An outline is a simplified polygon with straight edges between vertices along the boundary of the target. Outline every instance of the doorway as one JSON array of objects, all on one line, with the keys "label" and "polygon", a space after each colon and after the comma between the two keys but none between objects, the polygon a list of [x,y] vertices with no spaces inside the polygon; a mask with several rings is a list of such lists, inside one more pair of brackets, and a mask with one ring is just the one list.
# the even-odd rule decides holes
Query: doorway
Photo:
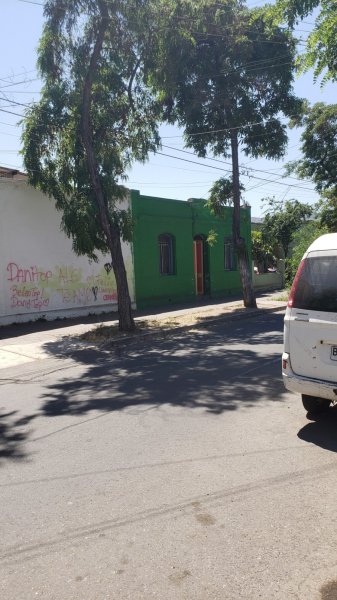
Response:
[{"label": "doorway", "polygon": [[195,285],[195,291],[197,296],[201,296],[205,294],[205,243],[203,235],[196,235],[193,242],[194,246],[194,263]]}]

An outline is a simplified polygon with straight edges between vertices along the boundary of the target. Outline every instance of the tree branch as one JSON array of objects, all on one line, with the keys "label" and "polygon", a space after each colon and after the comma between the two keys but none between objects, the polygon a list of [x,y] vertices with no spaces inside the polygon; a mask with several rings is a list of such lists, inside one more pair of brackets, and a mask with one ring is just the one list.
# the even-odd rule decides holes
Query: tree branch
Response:
[{"label": "tree branch", "polygon": [[141,58],[139,58],[136,63],[132,72],[129,82],[127,91],[129,100],[130,106],[133,112],[135,110],[134,103],[132,95],[132,87],[134,79],[141,62]]},{"label": "tree branch", "polygon": [[98,0],[98,4],[101,12],[101,21],[99,25],[97,37],[90,60],[88,70],[84,81],[82,110],[81,127],[81,134],[86,154],[88,168],[97,201],[101,221],[104,232],[110,245],[111,245],[111,225],[109,221],[103,189],[101,184],[97,162],[94,155],[93,146],[93,134],[90,114],[92,99],[92,89],[93,81],[96,70],[109,20],[107,6],[103,0]]}]

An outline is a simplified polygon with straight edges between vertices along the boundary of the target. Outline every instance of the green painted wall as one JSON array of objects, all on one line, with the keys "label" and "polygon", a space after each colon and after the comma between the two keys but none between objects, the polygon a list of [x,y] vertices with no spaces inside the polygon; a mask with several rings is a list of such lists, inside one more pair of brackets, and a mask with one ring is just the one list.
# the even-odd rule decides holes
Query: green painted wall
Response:
[{"label": "green painted wall", "polygon": [[[193,237],[199,234],[207,237],[211,229],[218,234],[216,243],[211,247],[207,244],[206,253],[208,257],[209,276],[205,282],[207,296],[218,297],[241,293],[239,271],[224,271],[224,256],[223,237],[231,237],[232,217],[232,208],[226,208],[224,219],[213,216],[205,206],[205,200],[183,201],[144,196],[134,189],[131,193],[131,203],[134,223],[133,240],[135,279],[135,295],[138,308],[193,301],[196,297],[195,288],[193,245]],[[165,233],[173,235],[175,242],[175,275],[160,275],[159,260],[158,235]],[[250,220],[250,208],[242,209],[242,222],[241,233],[245,237],[250,253],[251,247]]]}]

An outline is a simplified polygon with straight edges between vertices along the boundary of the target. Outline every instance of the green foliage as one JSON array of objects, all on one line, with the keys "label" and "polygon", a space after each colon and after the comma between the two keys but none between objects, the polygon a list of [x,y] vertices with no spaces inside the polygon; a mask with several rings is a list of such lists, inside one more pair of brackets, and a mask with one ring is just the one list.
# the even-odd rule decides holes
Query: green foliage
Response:
[{"label": "green foliage", "polygon": [[[222,177],[214,183],[209,191],[209,196],[206,205],[211,211],[214,215],[215,214],[219,216],[224,216],[224,207],[232,205],[234,200],[233,195],[233,184],[232,179]],[[241,190],[244,190],[243,186],[241,186]]]},{"label": "green foliage", "polygon": [[276,7],[278,15],[283,17],[288,22],[290,26],[294,26],[298,21],[300,19],[308,16],[312,11],[315,8],[320,4],[320,0],[277,0]]},{"label": "green foliage", "polygon": [[295,165],[295,169],[298,175],[303,178],[307,177],[312,178],[316,186],[317,190],[321,192],[337,186],[336,167],[337,143],[337,104],[329,105],[322,103],[317,103],[312,107],[307,109],[307,113],[303,118],[301,124],[304,128],[303,132],[301,136],[303,158]]},{"label": "green foliage", "polygon": [[[156,148],[159,141],[157,127],[159,108],[144,83],[144,65],[148,51],[150,31],[146,24],[149,19],[151,6],[138,0],[107,2],[103,0],[48,0],[44,7],[45,23],[38,51],[38,66],[44,85],[40,101],[27,110],[23,124],[23,156],[30,183],[55,199],[57,209],[62,212],[62,228],[72,238],[75,252],[95,259],[97,250],[105,252],[109,249],[99,216],[96,194],[88,169],[87,158],[81,135],[84,86],[89,76],[92,83],[90,114],[90,132],[96,168],[103,191],[105,205],[111,224],[123,239],[129,240],[131,236],[131,216],[128,210],[123,210],[118,202],[125,196],[124,180],[126,171],[133,160],[145,160],[149,151]],[[91,61],[102,18],[101,7],[109,14],[102,47],[95,72],[91,73]]]},{"label": "green foliage", "polygon": [[323,75],[322,85],[328,80],[337,81],[337,3],[333,0],[278,0],[276,4],[276,15],[278,19],[285,21],[292,27],[300,20],[308,16],[317,6],[319,10],[315,20],[315,25],[307,40],[307,46],[306,51],[299,61],[300,68],[303,72],[314,67],[314,75],[315,79]]},{"label": "green foliage", "polygon": [[294,233],[293,240],[293,247],[291,257],[286,260],[286,281],[287,285],[291,285],[301,260],[306,250],[317,238],[326,233],[328,233],[328,229],[320,224],[316,219],[308,222],[301,226],[299,230]]},{"label": "green foliage", "polygon": [[277,201],[273,198],[265,199],[265,201],[269,207],[269,211],[265,214],[264,222],[262,228],[262,236],[265,242],[274,245],[279,244],[282,248],[286,259],[289,254],[289,249],[295,233],[307,220],[312,214],[313,208],[307,204],[301,203],[297,200]]},{"label": "green foliage", "polygon": [[186,145],[193,148],[200,157],[210,152],[215,155],[230,156],[231,130],[236,129],[244,153],[256,157],[280,158],[284,153],[287,141],[286,126],[279,118],[280,111],[289,116],[300,110],[301,102],[292,92],[293,70],[295,59],[295,42],[289,33],[276,26],[268,11],[261,9],[247,10],[242,3],[231,0],[206,0],[197,4],[187,2],[187,15],[175,29],[173,36],[163,36],[156,56],[157,62],[153,67],[151,78],[154,88],[170,99],[169,118],[184,127]]},{"label": "green foliage", "polygon": [[337,233],[337,186],[334,186],[332,190],[326,191],[318,204],[319,211],[318,215],[320,224],[320,226],[326,230],[326,232],[333,233]]},{"label": "green foliage", "polygon": [[302,178],[311,178],[315,184],[317,190],[321,195],[319,206],[319,217],[321,225],[325,227],[331,232],[337,232],[337,181],[336,168],[337,146],[337,104],[329,105],[322,103],[317,103],[312,107],[307,107],[307,111],[299,124],[304,127],[301,137],[303,158],[287,166],[287,172],[294,172]]},{"label": "green foliage", "polygon": [[277,260],[275,254],[275,250],[272,244],[264,239],[261,231],[252,231],[252,254],[253,260],[259,271],[261,273],[267,272],[268,268],[276,265]]},{"label": "green foliage", "polygon": [[218,239],[218,232],[217,232],[213,229],[211,229],[208,233],[207,240],[206,240],[209,246],[211,247],[215,245],[217,243]]},{"label": "green foliage", "polygon": [[[233,198],[233,238],[239,265],[245,306],[256,305],[249,272],[245,242],[240,233],[240,197],[239,146],[245,154],[254,157],[280,158],[284,154],[287,142],[286,125],[279,119],[282,113],[289,117],[301,110],[302,101],[295,97],[292,86],[295,61],[295,42],[290,33],[277,26],[270,11],[263,8],[248,10],[241,0],[204,0],[200,2],[171,3],[176,25],[172,36],[162,36],[151,68],[151,82],[154,90],[166,99],[166,118],[171,122],[176,122],[183,128],[186,146],[194,149],[198,156],[203,157],[210,153],[215,156],[232,157],[232,190],[227,179],[222,179],[211,192],[210,202],[214,211],[221,214],[222,206]],[[183,20],[180,13],[182,5],[185,12]]]}]

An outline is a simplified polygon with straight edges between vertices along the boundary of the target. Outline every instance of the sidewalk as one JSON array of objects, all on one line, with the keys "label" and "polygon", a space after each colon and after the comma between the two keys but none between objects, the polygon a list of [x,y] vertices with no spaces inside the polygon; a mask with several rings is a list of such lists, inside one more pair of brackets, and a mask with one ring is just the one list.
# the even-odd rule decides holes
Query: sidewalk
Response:
[{"label": "sidewalk", "polygon": [[[67,357],[72,351],[94,346],[92,342],[84,341],[78,337],[103,325],[107,327],[117,324],[117,319],[111,319],[111,314],[107,316],[91,317],[61,321],[40,322],[14,325],[0,328],[0,369],[6,368],[47,358],[51,356],[47,349],[50,344],[57,345],[59,354]],[[285,310],[286,302],[280,299],[285,293],[281,291],[276,291],[269,293],[259,294],[257,298],[258,309],[244,309],[241,299],[185,307],[177,309],[150,309],[151,312],[138,312],[135,317],[136,321],[145,321],[158,324],[158,330],[173,332],[180,329],[201,326],[207,319],[208,323],[217,320],[231,320],[249,317],[258,316],[263,311],[276,311]],[[125,341],[134,337],[131,333],[129,337],[124,334],[113,338],[112,342]],[[151,335],[153,331],[136,334],[138,340],[141,335],[147,336]]]}]

